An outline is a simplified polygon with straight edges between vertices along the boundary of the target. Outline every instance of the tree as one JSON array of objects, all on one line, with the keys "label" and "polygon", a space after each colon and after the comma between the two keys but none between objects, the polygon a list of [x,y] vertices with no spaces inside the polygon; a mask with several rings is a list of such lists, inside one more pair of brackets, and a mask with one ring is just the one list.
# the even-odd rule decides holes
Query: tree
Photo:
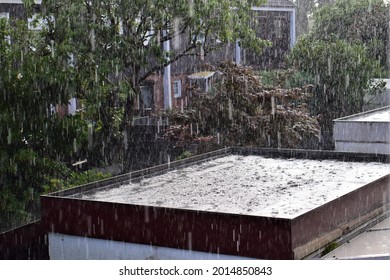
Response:
[{"label": "tree", "polygon": [[[193,1],[189,0],[137,0],[133,1],[117,0],[102,1],[66,0],[61,1],[47,0],[42,2],[43,14],[45,18],[55,17],[55,24],[49,25],[48,40],[58,44],[66,46],[74,58],[74,66],[80,86],[77,90],[79,97],[91,100],[98,106],[102,105],[101,98],[110,99],[119,106],[117,112],[122,108],[122,123],[120,131],[126,134],[134,114],[134,104],[136,97],[140,95],[140,85],[152,74],[163,71],[164,67],[186,56],[195,56],[200,57],[221,47],[225,44],[240,39],[243,46],[248,46],[259,51],[264,44],[250,27],[249,12],[252,6],[257,6],[263,4],[263,0],[230,1],[226,0]],[[104,129],[109,130],[111,122],[112,113],[107,119],[100,111],[98,115]],[[178,41],[177,47],[165,52],[163,45],[169,41]]]},{"label": "tree", "polygon": [[320,115],[320,122],[322,134],[326,148],[333,148],[332,134],[333,124],[333,119],[359,112],[361,111],[363,104],[363,98],[369,88],[369,81],[377,70],[376,63],[368,58],[365,49],[362,45],[351,45],[344,41],[340,40],[332,40],[328,41],[314,40],[310,37],[305,37],[298,41],[290,56],[290,61],[295,68],[312,76],[316,85],[315,94],[311,103],[311,112],[316,115]]},{"label": "tree", "polygon": [[295,0],[294,2],[297,6],[297,36],[306,35],[309,31],[309,20],[315,11],[325,5],[332,4],[334,3],[334,0]]},{"label": "tree", "polygon": [[[320,122],[325,148],[333,148],[332,130],[333,126],[332,120],[336,118],[362,111],[363,97],[367,93],[377,90],[378,86],[370,87],[370,79],[384,75],[387,68],[386,64],[388,43],[389,25],[389,7],[381,0],[338,0],[332,5],[324,5],[314,12],[314,24],[310,33],[299,41],[293,50],[290,59],[293,65],[301,71],[313,78],[316,88],[311,108],[312,112],[321,116]],[[380,66],[383,71],[378,71]]]},{"label": "tree", "polygon": [[314,23],[312,33],[312,37],[317,40],[328,40],[332,38],[344,40],[352,44],[361,44],[367,49],[367,53],[370,58],[377,60],[383,69],[390,70],[390,65],[388,65],[388,56],[387,52],[389,47],[389,28],[390,14],[389,12],[390,6],[382,0],[337,0],[334,5],[327,5],[322,8],[317,10],[314,15]]},{"label": "tree", "polygon": [[171,118],[174,122],[172,129],[167,132],[167,136],[184,146],[193,141],[198,142],[217,142],[222,146],[248,146],[297,148],[304,146],[307,139],[317,137],[319,128],[316,118],[310,115],[306,101],[310,96],[310,87],[284,89],[281,85],[265,86],[259,76],[250,68],[237,65],[232,62],[226,62],[215,69],[221,76],[211,92],[207,93],[201,92],[196,93],[190,107],[184,113],[173,112]]},{"label": "tree", "polygon": [[86,125],[77,117],[60,117],[52,110],[58,105],[66,105],[75,87],[72,77],[74,69],[68,68],[66,62],[67,57],[59,45],[56,49],[44,41],[39,31],[33,31],[29,30],[25,21],[16,21],[11,25],[3,20],[0,24],[0,58],[1,62],[0,75],[0,146],[0,210],[3,223],[9,217],[24,219],[26,213],[35,209],[37,196],[42,192],[44,183],[51,177],[61,176],[62,170],[67,168],[60,162],[77,158],[79,154],[79,147],[84,145]]}]

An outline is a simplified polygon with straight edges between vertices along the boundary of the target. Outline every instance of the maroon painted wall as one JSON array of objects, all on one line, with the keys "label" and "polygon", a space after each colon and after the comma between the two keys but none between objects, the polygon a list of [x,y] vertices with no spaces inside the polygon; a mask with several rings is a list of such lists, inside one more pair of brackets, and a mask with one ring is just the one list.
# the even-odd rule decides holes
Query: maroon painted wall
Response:
[{"label": "maroon painted wall", "polygon": [[390,202],[390,174],[379,179],[345,195],[298,217],[292,220],[292,244],[293,248],[300,246],[345,224],[361,217],[375,210],[380,209]]},{"label": "maroon painted wall", "polygon": [[190,250],[266,259],[293,259],[291,246],[290,221],[283,219],[228,214],[165,208],[80,200],[47,196],[42,197],[43,221],[47,231],[72,235],[136,243]]},{"label": "maroon painted wall", "polygon": [[49,259],[48,245],[47,232],[42,225],[40,221],[39,221],[5,232],[0,234],[0,259],[5,260],[45,260]]}]

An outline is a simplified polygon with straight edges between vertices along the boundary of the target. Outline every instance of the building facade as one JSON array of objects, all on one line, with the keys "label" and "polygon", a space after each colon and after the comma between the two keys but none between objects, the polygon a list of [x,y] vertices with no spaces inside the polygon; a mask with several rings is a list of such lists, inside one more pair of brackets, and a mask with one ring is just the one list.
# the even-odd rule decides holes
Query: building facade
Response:
[{"label": "building facade", "polygon": [[[182,109],[190,103],[190,85],[201,84],[204,90],[210,90],[212,86],[213,74],[202,75],[203,72],[208,70],[207,64],[216,65],[222,61],[233,60],[238,64],[251,66],[256,69],[276,69],[284,67],[284,58],[296,41],[295,27],[296,6],[289,0],[268,0],[265,5],[252,8],[252,24],[258,37],[271,42],[272,46],[265,48],[260,56],[249,49],[242,48],[239,42],[234,42],[223,47],[219,51],[208,54],[203,58],[192,56],[183,58],[167,66],[161,71],[155,73],[148,78],[141,87],[141,95],[137,97],[136,110],[142,116],[153,114],[168,109]],[[34,19],[28,19],[21,0],[0,1],[0,17],[6,18],[10,20],[14,18],[24,18],[30,21]],[[68,108],[58,108],[58,112],[62,114],[74,114],[77,108],[77,100],[71,99]],[[175,48],[175,42],[166,42],[163,47],[165,51]],[[41,1],[36,1],[35,11],[39,12]]]},{"label": "building facade", "polygon": [[[271,42],[272,46],[265,48],[261,56],[249,49],[241,48],[239,41],[222,47],[219,51],[205,55],[203,59],[193,56],[183,58],[166,67],[162,73],[157,73],[148,79],[149,86],[153,83],[149,98],[154,100],[154,108],[144,108],[145,110],[158,112],[162,110],[175,108],[180,109],[189,103],[190,95],[189,87],[194,81],[194,77],[198,80],[204,79],[203,84],[208,85],[208,91],[211,87],[211,82],[213,75],[201,76],[203,72],[208,71],[208,65],[218,65],[221,61],[232,60],[239,64],[249,66],[259,70],[264,69],[279,69],[285,67],[285,58],[287,54],[294,45],[296,41],[296,6],[291,1],[285,0],[268,0],[266,5],[252,8],[253,27],[258,37]],[[167,46],[165,46],[166,50],[173,48],[173,41]],[[142,105],[140,109],[142,111]]]}]

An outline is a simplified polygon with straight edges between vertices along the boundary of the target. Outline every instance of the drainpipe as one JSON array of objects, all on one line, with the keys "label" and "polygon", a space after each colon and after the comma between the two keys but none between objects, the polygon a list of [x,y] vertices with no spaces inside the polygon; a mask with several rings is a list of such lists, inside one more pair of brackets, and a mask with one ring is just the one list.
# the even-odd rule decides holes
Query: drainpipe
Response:
[{"label": "drainpipe", "polygon": [[[164,109],[167,110],[172,108],[171,83],[171,66],[170,64],[164,68],[163,86],[164,88]],[[170,51],[170,40],[168,40],[163,43],[163,49],[166,53]],[[163,36],[167,35],[167,31],[163,31]]]}]

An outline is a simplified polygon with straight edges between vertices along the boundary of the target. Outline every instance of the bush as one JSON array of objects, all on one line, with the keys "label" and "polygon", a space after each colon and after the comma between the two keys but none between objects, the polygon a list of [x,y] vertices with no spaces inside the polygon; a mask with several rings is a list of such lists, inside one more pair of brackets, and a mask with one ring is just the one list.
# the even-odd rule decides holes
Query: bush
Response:
[{"label": "bush", "polygon": [[79,173],[80,172],[71,171],[66,178],[60,179],[62,178],[52,178],[48,179],[48,182],[44,186],[44,193],[48,193],[62,190],[68,188],[86,184],[92,182],[102,180],[111,177],[111,174],[101,172],[93,169],[89,170]]},{"label": "bush", "polygon": [[[191,107],[186,109],[182,115],[177,111],[174,118],[176,130],[169,130],[175,135],[169,135],[170,138],[177,138],[183,142],[193,142],[198,143],[198,149],[207,150],[215,146],[245,146],[298,148],[306,144],[306,139],[318,136],[318,124],[316,118],[309,114],[306,103],[310,96],[310,87],[296,88],[286,88],[280,85],[270,86],[264,85],[261,78],[251,68],[240,66],[228,61],[219,66],[216,70],[220,73],[220,81],[216,81],[213,85],[213,94],[194,91]],[[198,127],[200,132],[194,135],[195,129],[185,129],[192,123]]]}]

